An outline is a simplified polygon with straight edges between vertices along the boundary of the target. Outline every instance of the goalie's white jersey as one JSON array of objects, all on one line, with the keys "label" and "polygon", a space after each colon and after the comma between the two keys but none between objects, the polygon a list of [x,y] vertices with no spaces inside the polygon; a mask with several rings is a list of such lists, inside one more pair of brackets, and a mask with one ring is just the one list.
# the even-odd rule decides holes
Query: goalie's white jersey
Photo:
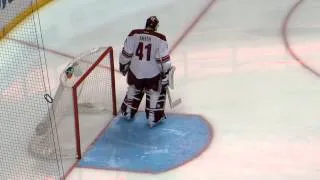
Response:
[{"label": "goalie's white jersey", "polygon": [[130,62],[130,69],[136,77],[136,78],[140,79],[147,78],[151,78],[157,75],[162,71],[166,72],[170,69],[171,65],[169,53],[168,46],[165,35],[156,32],[144,29],[136,29],[131,32],[126,39],[124,45],[122,52],[120,55],[120,60],[119,60],[121,64],[126,64]]}]

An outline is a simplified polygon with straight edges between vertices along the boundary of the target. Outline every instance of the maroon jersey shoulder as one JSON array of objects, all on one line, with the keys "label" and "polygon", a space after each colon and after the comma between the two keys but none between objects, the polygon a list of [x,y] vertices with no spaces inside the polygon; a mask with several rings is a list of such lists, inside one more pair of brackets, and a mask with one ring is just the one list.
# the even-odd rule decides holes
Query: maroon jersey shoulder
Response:
[{"label": "maroon jersey shoulder", "polygon": [[136,34],[146,34],[150,35],[155,36],[164,41],[166,41],[166,36],[160,33],[153,31],[142,29],[134,29],[136,30],[132,30],[129,34],[128,36],[132,36]]}]

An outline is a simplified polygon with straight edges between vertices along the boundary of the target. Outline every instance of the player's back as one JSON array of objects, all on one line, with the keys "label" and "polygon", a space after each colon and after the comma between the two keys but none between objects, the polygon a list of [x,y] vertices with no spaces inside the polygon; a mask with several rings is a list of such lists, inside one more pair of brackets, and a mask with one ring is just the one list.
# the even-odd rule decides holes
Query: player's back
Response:
[{"label": "player's back", "polygon": [[167,56],[167,52],[168,46],[166,41],[166,37],[164,35],[154,31],[143,29],[136,29],[131,32],[128,36],[126,43],[126,49],[130,49],[132,53],[132,58],[130,68],[135,75],[138,79],[151,78],[159,74],[161,71],[159,64],[160,58]]}]

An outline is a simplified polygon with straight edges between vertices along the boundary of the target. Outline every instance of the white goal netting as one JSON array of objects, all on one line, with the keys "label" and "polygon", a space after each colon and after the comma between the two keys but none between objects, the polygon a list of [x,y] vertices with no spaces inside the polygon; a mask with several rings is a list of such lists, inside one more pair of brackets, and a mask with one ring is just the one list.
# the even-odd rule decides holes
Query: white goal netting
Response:
[{"label": "white goal netting", "polygon": [[53,98],[47,95],[45,97],[49,102],[52,101],[51,106],[48,111],[48,113],[37,126],[32,140],[29,145],[30,151],[32,154],[38,157],[52,159],[61,158],[79,158],[86,148],[108,122],[115,112],[115,92],[112,48],[96,48],[78,57],[67,65],[60,77],[60,84]]}]

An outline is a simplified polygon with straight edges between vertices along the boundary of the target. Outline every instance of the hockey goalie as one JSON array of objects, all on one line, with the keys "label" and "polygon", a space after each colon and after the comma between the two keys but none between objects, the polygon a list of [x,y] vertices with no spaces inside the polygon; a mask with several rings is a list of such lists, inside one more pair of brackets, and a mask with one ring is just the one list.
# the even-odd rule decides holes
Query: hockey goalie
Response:
[{"label": "hockey goalie", "polygon": [[167,87],[169,86],[169,75],[171,70],[173,69],[171,64],[166,36],[157,32],[159,21],[156,16],[151,16],[146,21],[145,28],[132,30],[131,32],[125,40],[122,52],[119,58],[120,66],[120,70],[122,74],[127,76],[128,89],[121,107],[120,115],[127,120],[132,120],[137,112],[142,99],[146,92],[146,106],[145,111],[148,121],[149,127],[153,127],[167,118],[164,112],[166,100]]}]

